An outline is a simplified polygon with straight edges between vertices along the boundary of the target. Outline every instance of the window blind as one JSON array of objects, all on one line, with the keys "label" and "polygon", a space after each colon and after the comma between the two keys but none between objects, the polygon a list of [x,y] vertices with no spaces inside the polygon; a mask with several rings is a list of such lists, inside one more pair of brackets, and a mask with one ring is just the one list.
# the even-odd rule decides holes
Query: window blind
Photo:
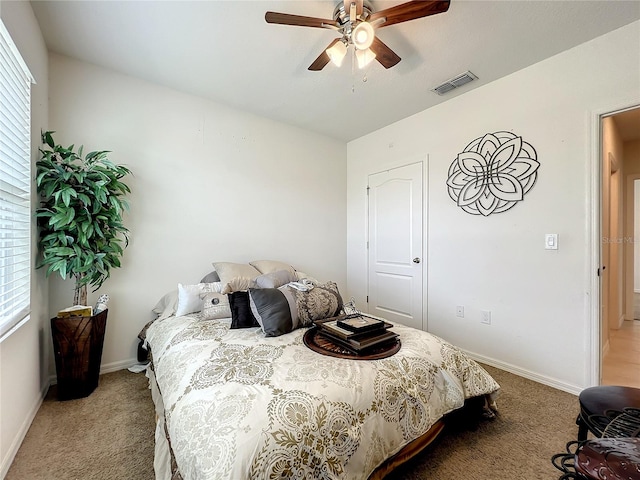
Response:
[{"label": "window blind", "polygon": [[31,183],[30,154],[30,86],[32,77],[5,27],[0,20],[0,339],[4,338],[17,324],[28,317],[30,309],[31,239],[30,187]]}]

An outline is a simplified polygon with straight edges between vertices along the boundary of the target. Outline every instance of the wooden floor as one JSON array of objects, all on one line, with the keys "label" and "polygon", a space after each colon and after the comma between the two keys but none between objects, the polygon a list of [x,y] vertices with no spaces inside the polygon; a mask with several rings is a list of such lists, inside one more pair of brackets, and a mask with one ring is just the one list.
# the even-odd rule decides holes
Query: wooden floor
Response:
[{"label": "wooden floor", "polygon": [[602,370],[602,385],[615,385],[635,387],[640,388],[640,320],[623,321],[623,326],[618,330],[610,330],[610,345],[609,350],[603,359]]}]

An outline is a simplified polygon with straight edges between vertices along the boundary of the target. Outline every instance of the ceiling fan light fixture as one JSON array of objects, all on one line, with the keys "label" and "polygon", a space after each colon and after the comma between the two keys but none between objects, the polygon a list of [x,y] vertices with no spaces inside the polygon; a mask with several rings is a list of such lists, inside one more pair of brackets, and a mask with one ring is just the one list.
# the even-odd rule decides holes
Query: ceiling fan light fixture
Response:
[{"label": "ceiling fan light fixture", "polygon": [[373,27],[367,22],[360,22],[354,29],[351,36],[352,41],[355,46],[359,50],[367,50],[372,45],[375,35]]},{"label": "ceiling fan light fixture", "polygon": [[364,50],[356,50],[356,57],[359,69],[363,69],[369,64],[376,58],[376,54],[370,49]]},{"label": "ceiling fan light fixture", "polygon": [[338,67],[340,67],[346,55],[347,51],[347,47],[342,41],[338,41],[333,45],[329,48],[325,50],[330,59],[332,63]]}]

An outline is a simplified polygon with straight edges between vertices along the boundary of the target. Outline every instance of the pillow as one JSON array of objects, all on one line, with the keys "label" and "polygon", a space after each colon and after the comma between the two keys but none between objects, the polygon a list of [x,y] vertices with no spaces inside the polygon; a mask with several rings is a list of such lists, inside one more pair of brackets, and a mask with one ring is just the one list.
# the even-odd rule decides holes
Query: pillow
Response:
[{"label": "pillow", "polygon": [[227,284],[237,277],[245,277],[250,279],[254,279],[262,273],[251,265],[228,262],[214,262],[213,265],[220,278],[223,285]]},{"label": "pillow", "polygon": [[314,321],[335,316],[339,314],[343,306],[343,302],[336,283],[334,282],[327,282],[327,283],[315,286],[311,290],[303,291],[297,289],[291,286],[285,285],[279,289],[285,295],[290,307],[292,319],[294,325],[298,324],[303,327],[311,326]]},{"label": "pillow", "polygon": [[249,291],[239,291],[228,294],[228,298],[230,306],[232,322],[229,328],[234,329],[256,327],[260,326],[253,314],[250,307],[249,298]]},{"label": "pillow", "polygon": [[256,286],[256,281],[253,279],[245,277],[235,277],[229,282],[223,285],[222,292],[223,294],[227,294],[239,291],[245,291]]},{"label": "pillow", "polygon": [[295,274],[297,282],[305,279],[308,280],[315,285],[319,284],[319,281],[313,277],[310,276],[305,273],[300,271],[296,271]]},{"label": "pillow", "polygon": [[297,277],[288,270],[279,270],[272,272],[261,275],[256,278],[255,281],[257,288],[277,288],[288,283],[292,282],[297,281]]},{"label": "pillow", "polygon": [[279,336],[292,331],[299,325],[293,323],[291,312],[288,302],[284,294],[279,290],[274,288],[249,289],[250,302],[251,310],[261,327],[267,337],[272,337]]},{"label": "pillow", "polygon": [[203,298],[204,294],[212,292],[220,293],[222,286],[218,281],[213,283],[201,283],[194,285],[188,285],[178,284],[178,301],[175,313],[176,316],[180,316],[201,311],[203,306]]},{"label": "pillow", "polygon": [[278,336],[292,331],[298,328],[311,326],[314,321],[338,315],[342,308],[342,299],[334,282],[329,282],[322,285],[318,285],[306,291],[301,291],[287,284],[277,289],[273,288],[250,289],[249,294],[251,311],[257,320],[266,336]]},{"label": "pillow", "polygon": [[258,270],[259,270],[260,274],[266,274],[281,270],[285,270],[289,271],[293,275],[295,275],[295,269],[291,265],[281,262],[277,261],[265,260],[261,260],[250,262],[250,264]]},{"label": "pillow", "polygon": [[214,270],[201,279],[199,283],[209,283],[220,282],[220,278],[217,272]]},{"label": "pillow", "polygon": [[202,319],[204,320],[226,318],[232,317],[228,296],[220,293],[209,293],[204,296],[202,311]]},{"label": "pillow", "polygon": [[178,294],[177,290],[172,290],[172,291],[164,295],[157,303],[152,310],[153,313],[156,314],[156,318],[164,318],[172,315],[175,313],[178,302]]}]

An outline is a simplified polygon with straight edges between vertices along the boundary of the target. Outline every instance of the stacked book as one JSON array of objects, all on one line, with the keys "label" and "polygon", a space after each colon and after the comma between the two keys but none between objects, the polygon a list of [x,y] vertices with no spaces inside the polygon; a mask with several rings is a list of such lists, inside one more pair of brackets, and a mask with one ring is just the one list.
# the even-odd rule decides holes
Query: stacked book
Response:
[{"label": "stacked book", "polygon": [[374,347],[379,347],[396,343],[398,335],[389,329],[393,325],[381,319],[368,316],[364,314],[354,314],[352,315],[343,315],[314,322],[321,335],[335,344],[342,346],[353,352],[358,354],[367,353],[368,350]]},{"label": "stacked book", "polygon": [[70,307],[60,310],[57,315],[58,318],[64,318],[80,316],[81,317],[89,317],[93,315],[93,310],[91,306],[75,305]]}]

